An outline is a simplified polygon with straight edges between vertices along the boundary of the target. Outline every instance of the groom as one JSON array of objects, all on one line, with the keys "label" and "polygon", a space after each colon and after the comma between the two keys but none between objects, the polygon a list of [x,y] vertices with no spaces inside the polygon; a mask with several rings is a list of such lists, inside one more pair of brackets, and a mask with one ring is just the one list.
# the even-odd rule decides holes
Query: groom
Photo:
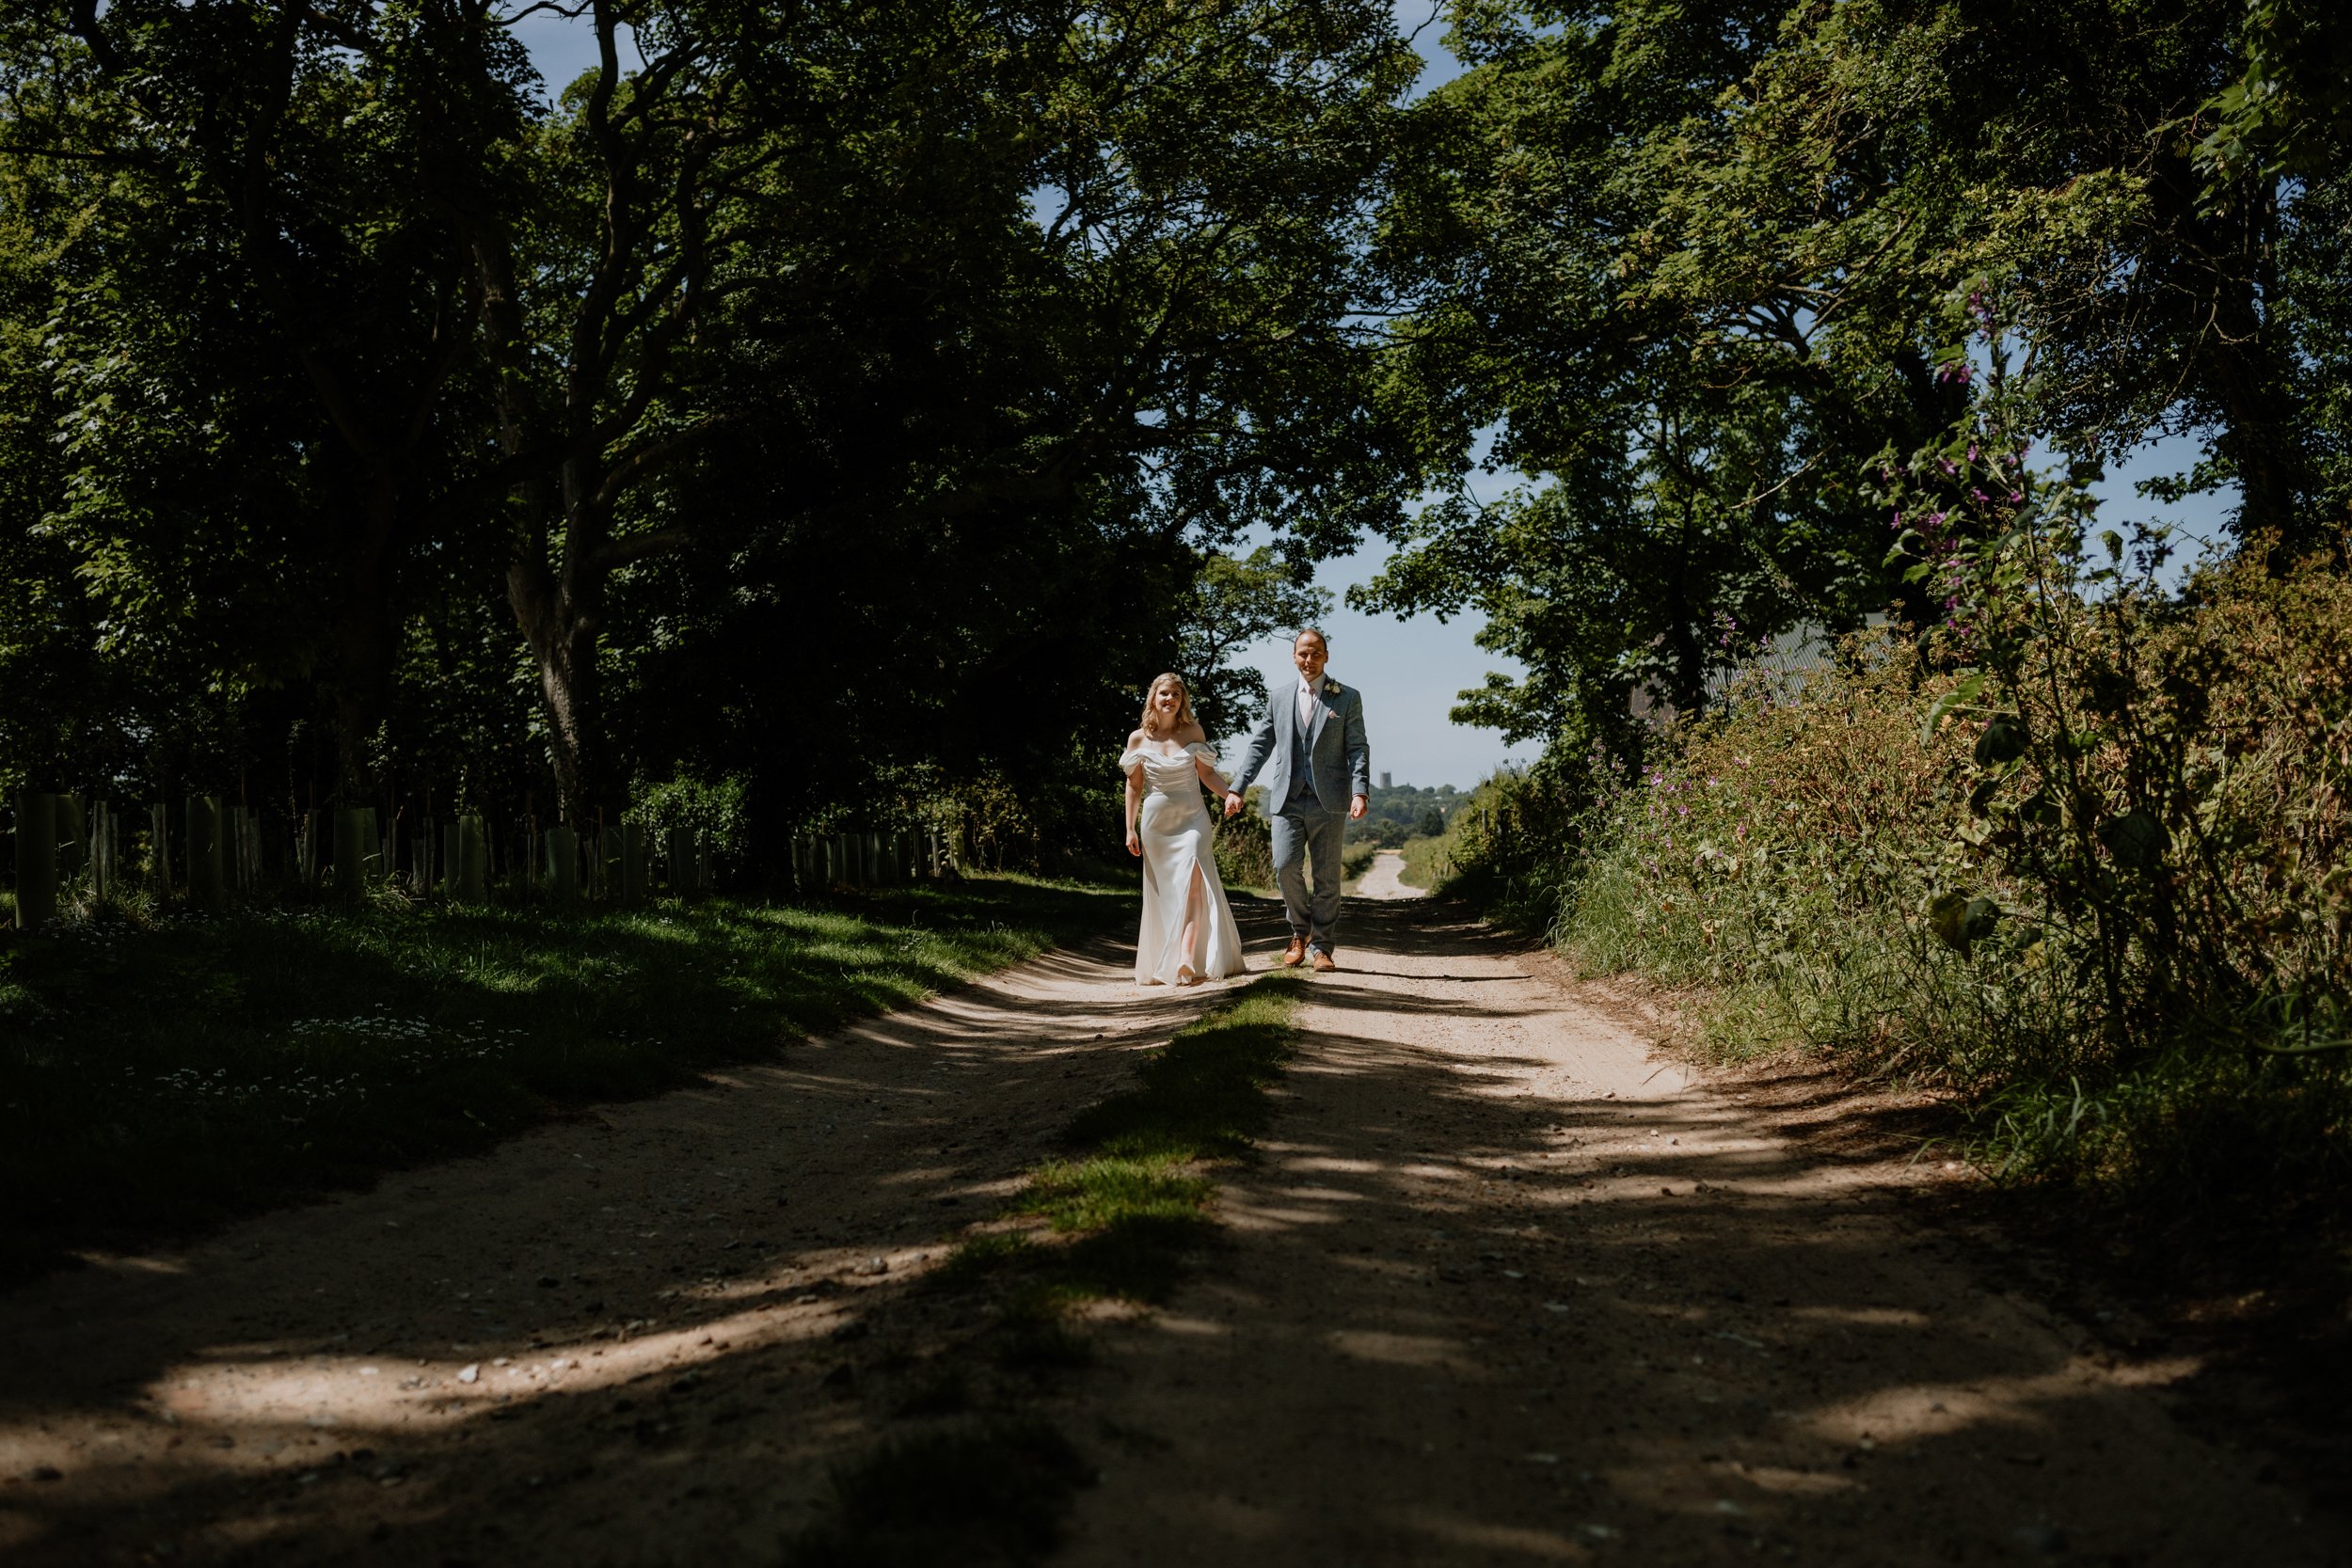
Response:
[{"label": "groom", "polygon": [[[1334,932],[1340,901],[1343,797],[1347,819],[1360,819],[1367,811],[1370,768],[1360,694],[1324,675],[1328,650],[1326,633],[1311,626],[1296,634],[1292,656],[1297,680],[1272,683],[1264,717],[1252,732],[1225,800],[1225,816],[1232,817],[1243,808],[1242,793],[1263,768],[1268,768],[1266,800],[1272,804],[1272,856],[1292,934],[1281,962],[1292,967],[1311,957],[1315,972],[1334,971]],[[1306,873],[1311,864],[1311,903]]]}]

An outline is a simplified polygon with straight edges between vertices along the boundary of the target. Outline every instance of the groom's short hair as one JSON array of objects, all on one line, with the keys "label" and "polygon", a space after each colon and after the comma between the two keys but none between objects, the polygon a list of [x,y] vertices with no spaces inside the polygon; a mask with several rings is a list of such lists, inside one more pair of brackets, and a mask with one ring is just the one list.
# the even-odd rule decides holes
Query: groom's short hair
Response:
[{"label": "groom's short hair", "polygon": [[1294,635],[1294,647],[1298,640],[1310,634],[1316,636],[1327,654],[1331,641],[1327,634],[1322,627],[1314,626],[1307,626],[1299,628]]}]

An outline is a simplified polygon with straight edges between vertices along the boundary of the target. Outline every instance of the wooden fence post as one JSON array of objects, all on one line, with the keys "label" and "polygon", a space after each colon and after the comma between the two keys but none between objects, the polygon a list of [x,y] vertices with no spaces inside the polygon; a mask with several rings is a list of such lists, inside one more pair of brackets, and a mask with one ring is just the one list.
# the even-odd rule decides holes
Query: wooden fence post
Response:
[{"label": "wooden fence post", "polygon": [[18,798],[15,831],[15,847],[17,889],[16,924],[19,933],[35,931],[55,918],[57,888],[57,840],[55,798],[47,793],[27,791]]},{"label": "wooden fence post", "polygon": [[169,813],[166,805],[159,803],[151,806],[151,858],[150,879],[153,895],[159,899],[168,899],[172,890],[168,829]]},{"label": "wooden fence post", "polygon": [[624,821],[620,826],[620,891],[622,903],[631,907],[643,904],[649,895],[650,875],[648,833],[644,824],[634,821]]},{"label": "wooden fence post", "polygon": [[61,888],[80,877],[87,867],[87,816],[82,800],[71,793],[54,796],[57,847],[57,877]]},{"label": "wooden fence post", "polygon": [[488,902],[488,847],[482,817],[474,813],[460,816],[456,824],[457,850],[453,866],[455,876],[455,896],[461,901],[472,904],[483,904]]},{"label": "wooden fence post", "polygon": [[191,794],[186,802],[185,855],[188,871],[188,896],[191,907],[210,912],[218,911],[223,904],[221,823],[221,803],[218,798]]},{"label": "wooden fence post", "polygon": [[366,863],[368,856],[368,812],[361,808],[345,808],[337,810],[334,816],[333,888],[337,897],[347,902],[358,902],[364,897],[366,887]]},{"label": "wooden fence post", "polygon": [[548,879],[553,898],[559,903],[567,905],[577,901],[579,895],[579,866],[578,835],[568,827],[556,826],[548,829],[544,835],[548,864]]},{"label": "wooden fence post", "polygon": [[113,881],[114,870],[113,841],[113,814],[104,800],[94,800],[90,808],[90,847],[89,867],[91,898],[94,903],[104,901]]}]

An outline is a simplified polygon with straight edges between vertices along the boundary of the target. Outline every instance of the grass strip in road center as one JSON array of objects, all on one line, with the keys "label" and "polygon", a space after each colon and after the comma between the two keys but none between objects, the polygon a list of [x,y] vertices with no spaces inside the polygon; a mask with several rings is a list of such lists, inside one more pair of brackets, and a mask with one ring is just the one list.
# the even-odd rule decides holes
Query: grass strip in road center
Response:
[{"label": "grass strip in road center", "polygon": [[1300,977],[1287,973],[1263,977],[1187,1025],[1140,1064],[1137,1085],[1083,1111],[1060,1133],[1065,1154],[1034,1168],[1011,1214],[1043,1220],[1044,1227],[999,1230],[968,1240],[950,1265],[950,1277],[1010,1279],[1014,1287],[1001,1305],[1006,1356],[1048,1361],[1083,1351],[1068,1338],[1062,1322],[1072,1309],[1097,1300],[1163,1301],[1180,1279],[1184,1259],[1213,1229],[1207,1212],[1216,1189],[1208,1172],[1216,1162],[1241,1157],[1272,1116],[1271,1088],[1288,1053]]},{"label": "grass strip in road center", "polygon": [[[1246,1155],[1275,1112],[1269,1093],[1291,1052],[1300,976],[1288,972],[1263,977],[1187,1025],[1140,1065],[1136,1085],[1079,1114],[1061,1133],[1066,1154],[1035,1168],[1009,1216],[1044,1222],[1039,1231],[993,1231],[968,1240],[940,1278],[946,1291],[999,1291],[997,1326],[952,1354],[983,1366],[932,1366],[929,1387],[953,1386],[962,1403],[977,1386],[993,1390],[981,1408],[894,1440],[835,1473],[827,1516],[787,1545],[788,1568],[863,1568],[918,1562],[1020,1565],[1041,1561],[1060,1542],[1072,1497],[1091,1473],[1066,1437],[1023,1406],[1036,1388],[1004,1374],[1046,1374],[1088,1361],[1088,1342],[1068,1328],[1069,1314],[1093,1301],[1164,1302],[1181,1280],[1187,1258],[1213,1233],[1214,1168]],[[901,1404],[900,1416],[930,1413],[916,1404]]]}]

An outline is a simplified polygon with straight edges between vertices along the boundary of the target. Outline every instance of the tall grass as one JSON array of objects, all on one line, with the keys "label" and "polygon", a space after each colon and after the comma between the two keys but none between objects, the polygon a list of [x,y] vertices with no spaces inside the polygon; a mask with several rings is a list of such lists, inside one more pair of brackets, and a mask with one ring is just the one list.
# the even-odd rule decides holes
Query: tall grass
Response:
[{"label": "tall grass", "polygon": [[2164,1205],[2250,1200],[2275,1213],[2344,1213],[2352,1183],[2352,1076],[2345,1022],[2352,991],[2352,868],[2344,856],[2345,788],[2352,784],[2352,583],[2324,563],[2277,577],[2252,565],[2205,572],[2179,598],[2094,574],[2062,552],[2029,562],[2030,607],[2004,632],[1996,617],[2028,596],[1981,597],[1968,639],[1859,638],[1810,677],[1737,686],[1723,709],[1664,736],[1637,777],[1586,768],[1564,792],[1563,768],[1489,785],[1530,829],[1517,846],[1468,838],[1454,850],[1488,887],[1535,910],[1586,972],[1633,972],[1690,990],[1704,1046],[1726,1057],[1790,1048],[1824,1053],[1861,1072],[1945,1088],[1968,1109],[1976,1153],[1998,1173],[2070,1180]]}]

